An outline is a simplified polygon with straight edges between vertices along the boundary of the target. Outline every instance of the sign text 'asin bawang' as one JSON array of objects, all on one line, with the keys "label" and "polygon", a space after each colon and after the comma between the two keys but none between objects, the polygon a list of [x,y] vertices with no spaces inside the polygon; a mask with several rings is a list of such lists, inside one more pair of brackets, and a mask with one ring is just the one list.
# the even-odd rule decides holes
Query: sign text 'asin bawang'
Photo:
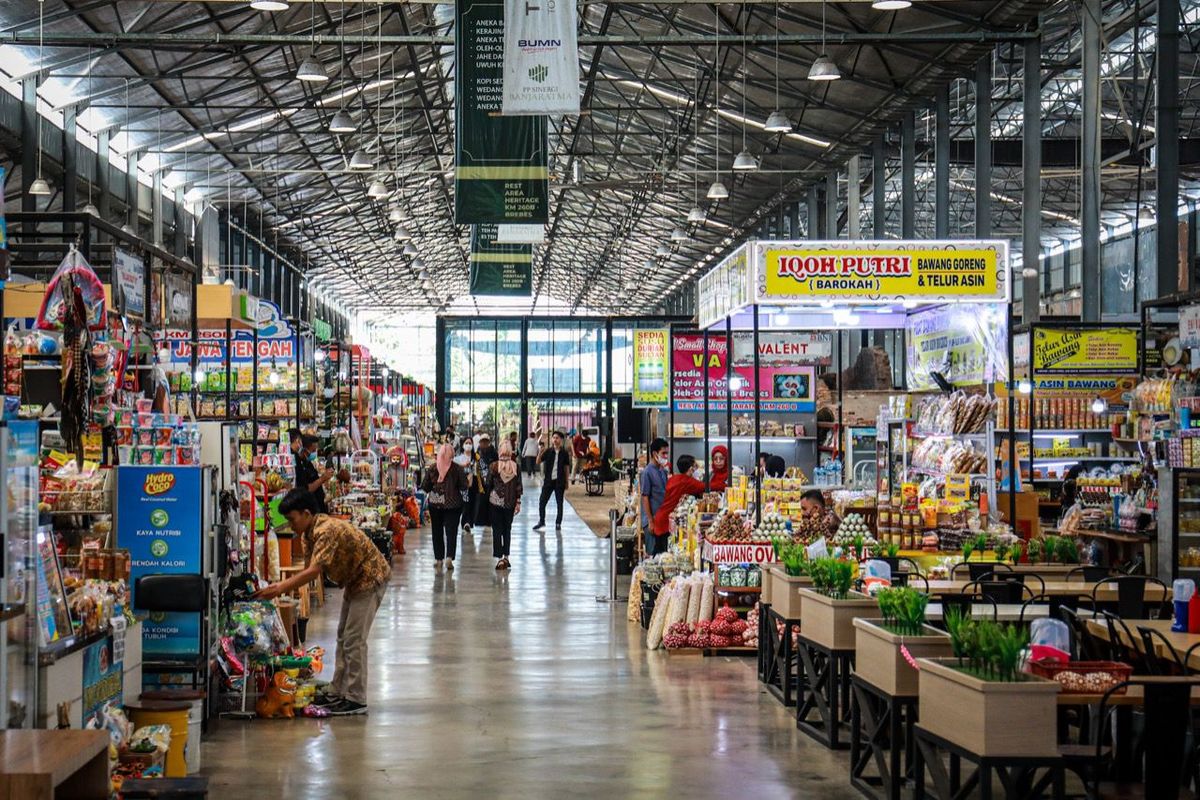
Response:
[{"label": "sign text 'asin bawang'", "polygon": [[894,300],[1004,300],[1007,296],[1006,268],[1002,243],[965,243],[880,243],[878,249],[869,243],[814,243],[803,248],[765,245],[761,263],[760,297],[776,299],[826,299],[871,302]]}]

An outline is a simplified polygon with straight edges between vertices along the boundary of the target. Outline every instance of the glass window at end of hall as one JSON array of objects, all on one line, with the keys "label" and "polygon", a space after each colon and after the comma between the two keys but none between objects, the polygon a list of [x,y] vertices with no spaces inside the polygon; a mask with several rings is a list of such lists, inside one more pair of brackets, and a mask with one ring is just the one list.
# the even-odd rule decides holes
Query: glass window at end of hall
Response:
[{"label": "glass window at end of hall", "polygon": [[614,394],[622,394],[631,392],[633,383],[633,325],[622,324],[613,326],[612,333],[612,350],[613,390]]},{"label": "glass window at end of hall", "polygon": [[559,394],[600,393],[604,391],[604,323],[591,322],[546,320],[529,322],[529,363],[528,388],[530,392]]},{"label": "glass window at end of hall", "polygon": [[[508,323],[491,320],[452,320],[446,322],[446,385],[449,392],[495,392],[498,388],[498,352],[501,348],[500,339],[509,335]],[[516,345],[508,345],[505,337],[505,347],[516,346],[519,370],[519,331],[518,327]]]}]

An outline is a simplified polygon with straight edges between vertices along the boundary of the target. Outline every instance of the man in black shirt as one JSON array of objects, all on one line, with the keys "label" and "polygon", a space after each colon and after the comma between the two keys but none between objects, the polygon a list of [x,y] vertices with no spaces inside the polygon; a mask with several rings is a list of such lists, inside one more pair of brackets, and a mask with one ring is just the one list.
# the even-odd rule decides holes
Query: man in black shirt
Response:
[{"label": "man in black shirt", "polygon": [[292,429],[289,433],[291,440],[291,447],[295,460],[295,487],[304,489],[314,496],[318,509],[318,513],[328,514],[324,486],[334,475],[333,468],[327,468],[323,474],[318,472],[316,464],[317,458],[316,449],[319,442],[318,437],[302,433],[297,429]]},{"label": "man in black shirt", "polygon": [[544,529],[546,507],[551,494],[555,496],[557,508],[556,530],[561,530],[564,510],[563,503],[571,466],[570,454],[564,447],[564,435],[556,430],[552,435],[551,447],[544,449],[537,458],[538,463],[542,466],[543,480],[539,501],[539,523],[532,529],[537,530]]}]

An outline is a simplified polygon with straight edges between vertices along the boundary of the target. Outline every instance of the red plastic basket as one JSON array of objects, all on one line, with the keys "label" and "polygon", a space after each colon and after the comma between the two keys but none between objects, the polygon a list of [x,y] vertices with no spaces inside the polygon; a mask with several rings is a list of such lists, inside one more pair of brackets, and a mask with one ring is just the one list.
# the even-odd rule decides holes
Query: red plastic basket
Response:
[{"label": "red plastic basket", "polygon": [[[1066,694],[1102,694],[1114,685],[1128,680],[1132,674],[1132,666],[1121,662],[1103,661],[1087,661],[1061,662],[1048,659],[1042,659],[1029,662],[1030,673],[1038,676],[1062,682],[1058,677],[1060,673],[1070,672],[1085,676],[1098,673],[1106,673],[1112,676],[1113,680],[1101,686],[1081,688],[1072,687],[1062,684],[1062,691]],[[1124,694],[1127,687],[1123,687],[1113,694]]]}]

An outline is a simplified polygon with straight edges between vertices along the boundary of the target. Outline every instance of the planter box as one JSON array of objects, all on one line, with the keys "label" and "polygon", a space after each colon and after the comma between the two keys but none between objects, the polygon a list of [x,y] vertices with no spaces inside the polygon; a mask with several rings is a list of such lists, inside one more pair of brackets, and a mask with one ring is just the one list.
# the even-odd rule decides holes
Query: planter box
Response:
[{"label": "planter box", "polygon": [[812,586],[812,579],[807,576],[790,576],[781,568],[772,566],[769,570],[771,574],[770,580],[771,584],[770,602],[774,611],[785,619],[799,620],[801,616],[801,601],[799,589]]},{"label": "planter box", "polygon": [[949,635],[929,625],[924,626],[922,636],[901,636],[884,628],[882,620],[859,618],[852,620],[856,631],[856,651],[855,672],[861,678],[886,693],[896,697],[918,697],[919,674],[900,653],[902,644],[913,658],[948,658],[953,655]]},{"label": "planter box", "polygon": [[856,636],[853,621],[856,617],[870,617],[878,614],[878,605],[875,600],[857,592],[850,592],[846,599],[835,599],[811,589],[801,589],[799,593],[802,599],[803,609],[801,620],[802,635],[814,643],[832,650],[854,650]]},{"label": "planter box", "polygon": [[922,727],[976,755],[990,757],[1052,757],[1057,755],[1057,695],[1060,688],[1057,682],[1029,675],[1019,682],[986,681],[956,669],[957,659],[921,659],[919,685],[920,723]]},{"label": "planter box", "polygon": [[761,571],[761,583],[760,604],[764,606],[772,604],[772,594],[773,582],[770,568],[763,564]]}]

